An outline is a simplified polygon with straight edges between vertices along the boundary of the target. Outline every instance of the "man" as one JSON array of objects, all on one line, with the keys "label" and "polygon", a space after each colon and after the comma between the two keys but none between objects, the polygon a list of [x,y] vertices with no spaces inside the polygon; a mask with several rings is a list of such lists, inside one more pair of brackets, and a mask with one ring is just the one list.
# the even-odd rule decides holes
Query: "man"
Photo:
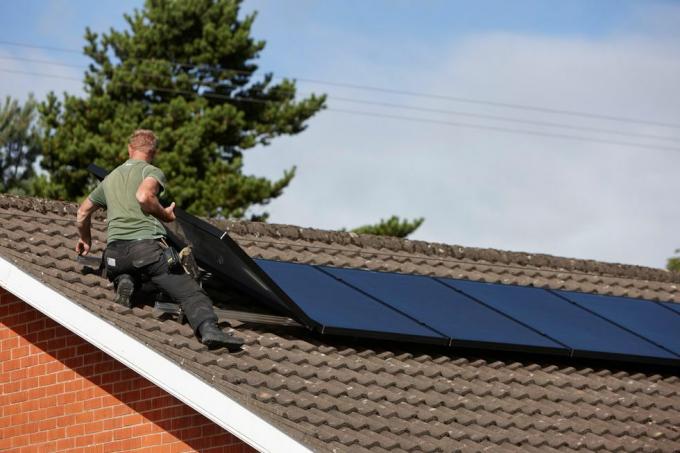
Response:
[{"label": "man", "polygon": [[175,220],[174,203],[164,209],[158,198],[165,190],[166,180],[162,171],[151,164],[157,152],[157,139],[152,131],[140,129],[131,134],[128,144],[129,160],[110,173],[83,202],[77,211],[77,224],[79,237],[75,250],[80,255],[87,255],[91,245],[91,216],[99,208],[107,208],[107,244],[105,259],[107,277],[114,282],[116,289],[116,302],[130,307],[130,300],[136,283],[148,279],[180,305],[189,323],[204,344],[211,348],[223,346],[237,350],[243,343],[242,339],[224,333],[218,326],[212,303],[203,289],[182,269],[177,271],[169,266],[165,251],[168,246],[165,240],[166,231],[161,222],[171,222]]}]

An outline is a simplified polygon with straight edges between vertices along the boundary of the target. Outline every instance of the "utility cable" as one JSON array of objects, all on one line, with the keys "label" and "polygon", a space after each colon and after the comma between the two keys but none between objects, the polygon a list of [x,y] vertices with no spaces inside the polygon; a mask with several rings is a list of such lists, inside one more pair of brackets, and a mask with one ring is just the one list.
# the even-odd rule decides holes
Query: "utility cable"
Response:
[{"label": "utility cable", "polygon": [[[544,113],[577,117],[583,117],[595,119],[628,123],[634,123],[680,129],[680,124],[610,115],[599,114],[565,109],[561,109],[523,104],[494,101],[438,94],[386,88],[350,83],[326,81],[317,79],[286,76],[276,76],[277,80],[285,78],[307,83],[378,92],[408,96],[443,100],[512,109],[534,111]],[[41,46],[7,41],[0,41],[0,45],[6,45],[63,52],[82,53],[82,51],[71,49]],[[171,62],[178,65],[203,69],[210,68],[217,70],[239,73],[252,74],[252,71],[224,68],[212,65],[194,64]]]},{"label": "utility cable", "polygon": [[[515,129],[504,127],[464,123],[395,115],[352,110],[332,108],[328,107],[327,111],[361,116],[374,117],[421,123],[437,124],[458,127],[509,133],[523,135],[528,135],[598,143],[638,148],[680,152],[680,147],[617,141],[564,134]],[[218,93],[197,93],[193,91],[147,86],[136,86],[132,84],[117,82],[123,85],[150,91],[165,92],[190,96],[227,100],[233,102],[270,103],[276,103],[276,101],[235,96],[222,95]],[[82,80],[77,78],[25,71],[11,70],[0,68],[0,71],[44,77],[50,77],[78,81]]]},{"label": "utility cable", "polygon": [[[520,119],[503,116],[481,114],[444,109],[435,109],[402,104],[372,101],[363,99],[347,98],[330,94],[326,94],[330,99],[335,101],[365,105],[370,105],[395,109],[461,116],[496,121],[500,121],[544,127],[558,128],[579,131],[615,135],[638,138],[677,142],[679,138],[649,134],[643,134],[616,130],[582,126],[570,125],[570,124]],[[0,57],[0,60],[10,60],[23,61],[43,64],[86,69],[84,66],[54,62],[47,60],[39,60],[26,58]],[[211,87],[220,86],[220,83],[199,81],[198,85]],[[137,71],[140,73],[148,76],[152,78],[157,77],[162,77],[162,75],[145,71]],[[313,93],[306,91],[297,91],[301,94],[308,95]]]}]

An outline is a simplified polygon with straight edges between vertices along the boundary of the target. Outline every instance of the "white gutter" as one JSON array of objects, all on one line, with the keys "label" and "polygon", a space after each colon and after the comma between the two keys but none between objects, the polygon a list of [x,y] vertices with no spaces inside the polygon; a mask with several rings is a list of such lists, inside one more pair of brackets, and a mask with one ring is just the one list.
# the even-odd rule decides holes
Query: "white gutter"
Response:
[{"label": "white gutter", "polygon": [[68,299],[6,260],[0,257],[0,286],[63,326],[185,403],[260,452],[310,452],[310,450],[237,402],[132,337]]}]

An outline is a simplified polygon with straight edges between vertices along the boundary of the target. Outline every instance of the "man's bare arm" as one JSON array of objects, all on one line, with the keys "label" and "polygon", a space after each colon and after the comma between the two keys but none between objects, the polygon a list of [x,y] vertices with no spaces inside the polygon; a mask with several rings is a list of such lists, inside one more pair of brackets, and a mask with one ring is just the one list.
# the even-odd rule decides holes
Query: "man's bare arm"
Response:
[{"label": "man's bare arm", "polygon": [[91,216],[100,206],[94,203],[87,197],[80,206],[77,212],[77,226],[79,237],[75,250],[80,255],[87,255],[91,246]]},{"label": "man's bare arm", "polygon": [[173,201],[169,207],[165,208],[161,205],[157,197],[160,187],[160,185],[156,179],[152,177],[146,177],[140,185],[136,193],[136,198],[140,205],[142,211],[157,218],[158,219],[165,222],[171,222],[175,220],[174,210],[175,204]]}]

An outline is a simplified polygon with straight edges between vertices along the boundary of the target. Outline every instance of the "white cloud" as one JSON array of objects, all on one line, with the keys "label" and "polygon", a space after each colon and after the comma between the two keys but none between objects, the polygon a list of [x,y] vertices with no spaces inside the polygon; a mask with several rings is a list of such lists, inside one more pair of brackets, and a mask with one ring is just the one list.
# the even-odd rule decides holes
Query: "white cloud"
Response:
[{"label": "white cloud", "polygon": [[[297,163],[300,171],[288,192],[270,205],[271,221],[327,228],[353,227],[395,214],[409,217],[424,216],[427,220],[413,238],[472,246],[493,247],[661,267],[680,242],[680,214],[673,189],[680,153],[407,122],[324,112],[311,121],[309,130],[297,137],[279,139],[270,148],[252,151],[246,161],[249,172],[277,176],[283,169]],[[404,59],[387,67],[365,57],[355,57],[342,43],[338,53],[344,57],[320,63],[318,79],[342,80],[481,99],[599,113],[607,115],[674,122],[680,117],[680,92],[675,88],[680,77],[678,42],[661,37],[619,34],[601,40],[510,34],[482,34],[451,43],[436,50],[438,61],[432,61],[433,50],[404,48]],[[654,143],[680,148],[680,130],[568,117],[438,101],[381,95],[380,99],[431,107],[470,111],[673,137],[678,141]],[[336,103],[331,98],[331,107],[377,111],[374,107]],[[629,142],[653,142],[638,138],[597,135],[605,139]],[[345,95],[376,99],[376,93],[342,90]],[[387,111],[391,114],[443,119],[440,115]],[[468,118],[451,117],[447,121],[481,123]],[[550,131],[536,127],[502,124],[506,127]],[[594,135],[582,132],[557,131],[564,134]]]}]

